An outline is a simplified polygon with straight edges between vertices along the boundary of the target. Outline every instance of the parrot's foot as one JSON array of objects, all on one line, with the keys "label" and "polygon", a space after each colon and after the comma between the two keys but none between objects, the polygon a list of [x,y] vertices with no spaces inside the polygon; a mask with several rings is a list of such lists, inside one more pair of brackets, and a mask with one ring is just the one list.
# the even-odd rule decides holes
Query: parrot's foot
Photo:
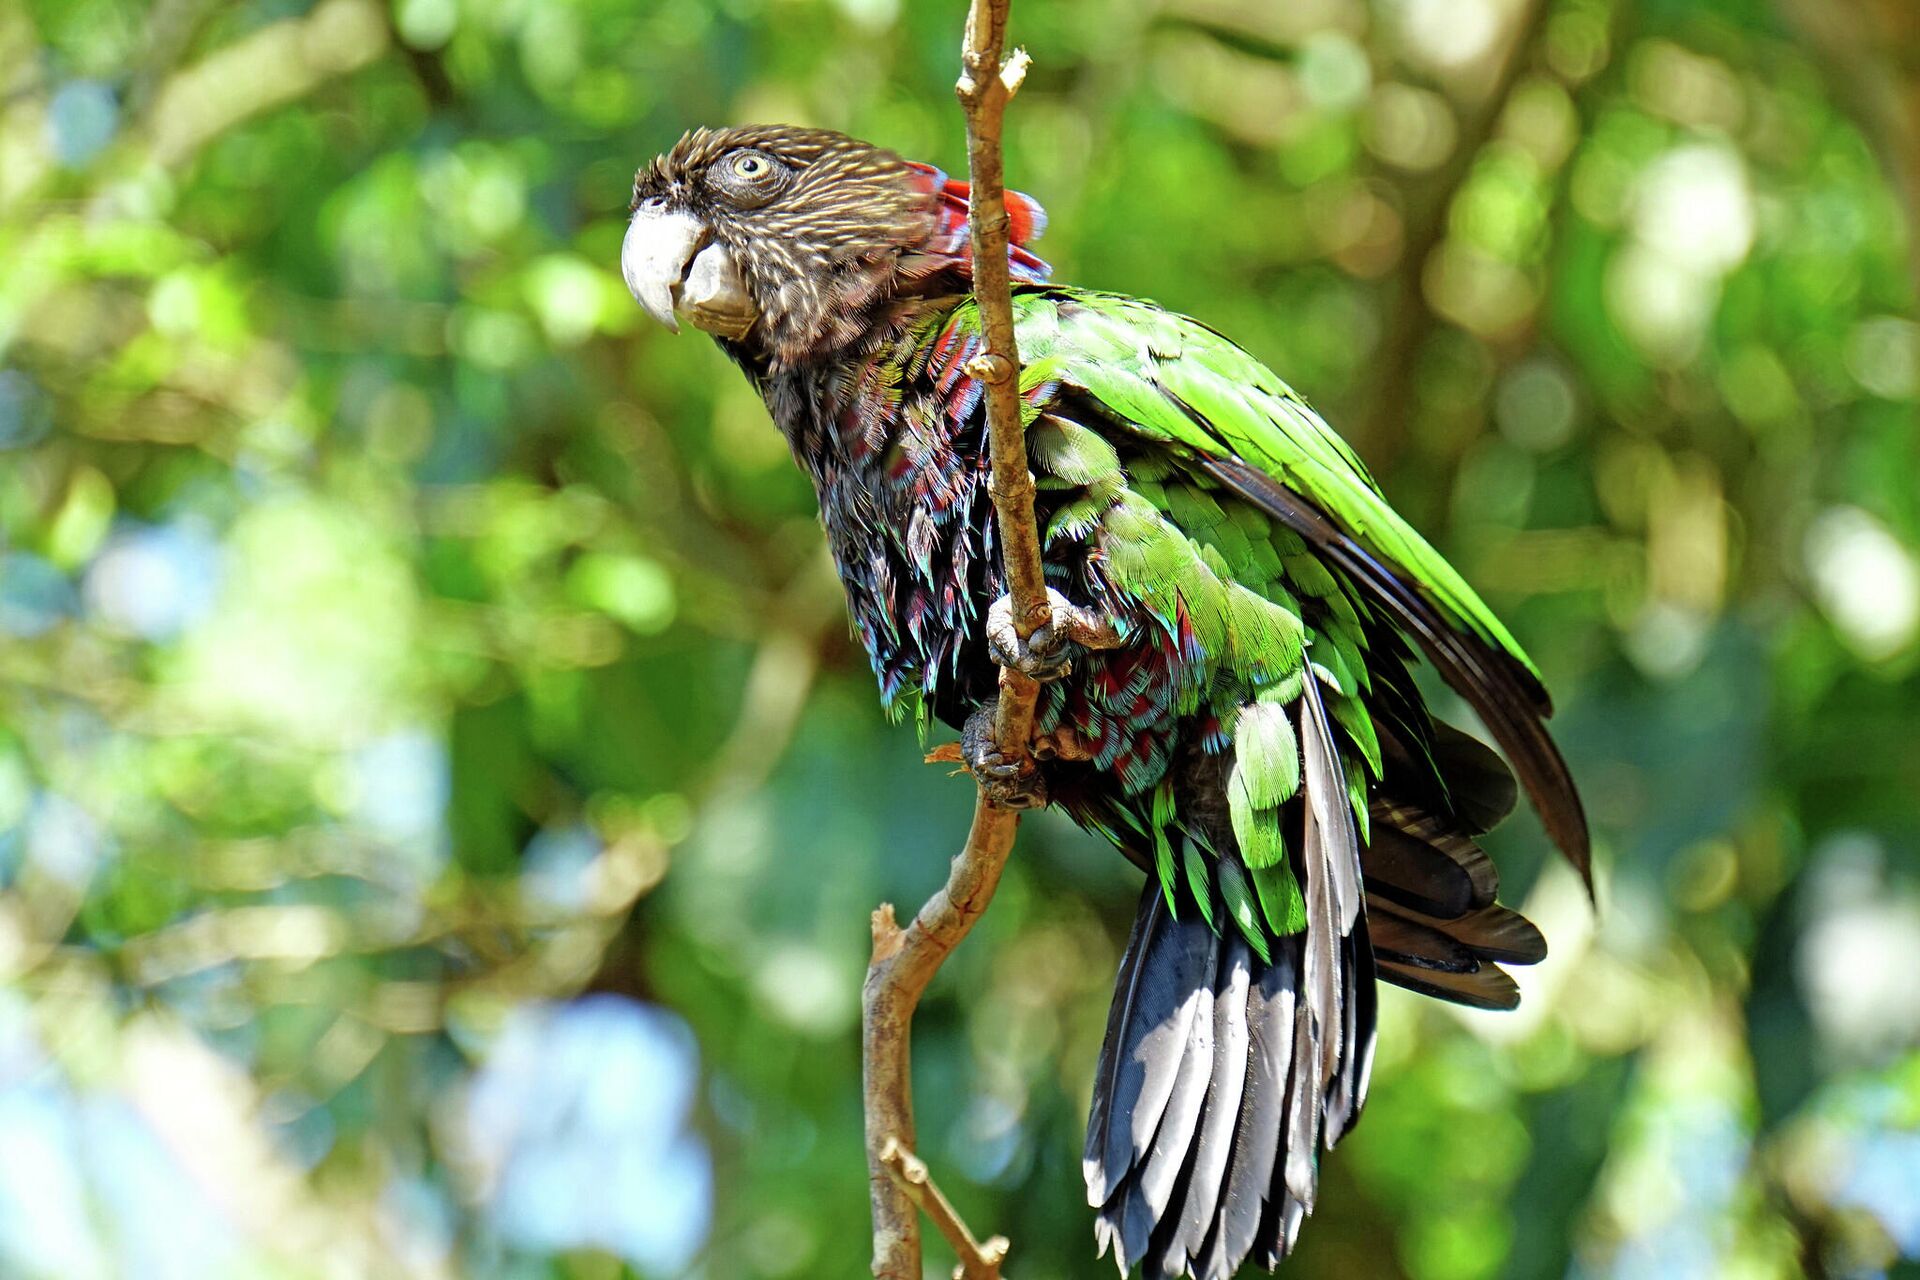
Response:
[{"label": "parrot's foot", "polygon": [[1062,593],[1050,587],[1047,592],[1052,621],[1022,641],[1014,625],[1012,596],[1004,594],[990,607],[985,624],[990,653],[996,663],[1041,681],[1060,678],[1070,672],[1075,649],[1105,649],[1117,647],[1123,638],[1113,620],[1071,603]]},{"label": "parrot's foot", "polygon": [[960,745],[963,761],[990,803],[1003,808],[1024,810],[1042,808],[1048,803],[1044,781],[1031,759],[1017,759],[1002,752],[995,737],[996,700],[989,700],[972,713],[963,726]]}]

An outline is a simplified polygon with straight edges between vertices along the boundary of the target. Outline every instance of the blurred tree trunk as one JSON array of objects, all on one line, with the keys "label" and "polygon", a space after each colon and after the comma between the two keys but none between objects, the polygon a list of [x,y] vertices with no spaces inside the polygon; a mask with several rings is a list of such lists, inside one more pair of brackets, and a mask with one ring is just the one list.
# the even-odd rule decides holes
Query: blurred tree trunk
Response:
[{"label": "blurred tree trunk", "polygon": [[1881,152],[1901,192],[1908,230],[1908,251],[1916,286],[1920,291],[1920,4],[1913,0],[1777,0],[1783,16],[1822,59],[1836,97],[1855,115]]},{"label": "blurred tree trunk", "polygon": [[1395,284],[1395,293],[1376,355],[1371,407],[1356,445],[1378,473],[1385,474],[1405,443],[1414,384],[1413,372],[1425,342],[1442,323],[1426,290],[1428,264],[1446,239],[1452,204],[1471,176],[1477,159],[1496,128],[1552,7],[1546,0],[1526,0],[1514,11],[1483,98],[1461,104],[1462,120],[1460,136],[1451,157],[1429,178],[1409,183],[1405,214],[1407,233]]}]

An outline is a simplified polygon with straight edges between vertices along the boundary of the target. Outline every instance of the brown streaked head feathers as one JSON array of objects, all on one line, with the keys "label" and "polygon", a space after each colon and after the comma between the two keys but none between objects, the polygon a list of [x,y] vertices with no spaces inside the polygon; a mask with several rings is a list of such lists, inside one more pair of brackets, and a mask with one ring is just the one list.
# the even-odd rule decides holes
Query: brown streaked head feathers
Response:
[{"label": "brown streaked head feathers", "polygon": [[732,341],[746,354],[778,367],[824,353],[853,340],[864,330],[870,305],[892,291],[898,259],[926,239],[934,223],[934,196],[897,154],[836,132],[788,126],[749,126],[729,129],[695,128],[635,176],[631,211],[684,212],[699,220],[708,244],[723,245],[756,314],[751,329]]}]

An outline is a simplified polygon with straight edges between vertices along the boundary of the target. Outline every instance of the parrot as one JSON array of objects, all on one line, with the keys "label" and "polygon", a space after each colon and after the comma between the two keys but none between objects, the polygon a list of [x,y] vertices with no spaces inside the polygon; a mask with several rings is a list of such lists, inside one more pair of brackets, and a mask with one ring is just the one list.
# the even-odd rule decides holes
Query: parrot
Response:
[{"label": "parrot", "polygon": [[[995,803],[1055,806],[1145,873],[1094,1073],[1082,1168],[1098,1246],[1128,1276],[1225,1280],[1252,1258],[1270,1271],[1291,1253],[1316,1202],[1320,1157],[1354,1127],[1369,1091],[1380,981],[1476,1009],[1513,1009],[1520,991],[1506,967],[1540,962],[1547,944],[1532,922],[1498,901],[1499,875],[1478,840],[1512,811],[1521,789],[1592,895],[1589,828],[1572,774],[1544,725],[1553,708],[1535,663],[1457,571],[1393,508],[1355,450],[1273,371],[1213,328],[1144,299],[1060,285],[1034,249],[1047,217],[1031,196],[1005,193],[1020,404],[1053,623],[1022,639],[1012,622],[990,488],[981,313],[973,292],[969,183],[884,148],[826,129],[772,125],[694,129],[636,173],[620,267],[637,304],[671,332],[683,321],[708,334],[750,381],[813,487],[854,630],[890,712],[959,729],[961,756]],[[991,733],[1001,665],[1027,672],[1041,684],[1028,783]],[[1422,660],[1473,709],[1499,751],[1437,717],[1413,677]]]}]

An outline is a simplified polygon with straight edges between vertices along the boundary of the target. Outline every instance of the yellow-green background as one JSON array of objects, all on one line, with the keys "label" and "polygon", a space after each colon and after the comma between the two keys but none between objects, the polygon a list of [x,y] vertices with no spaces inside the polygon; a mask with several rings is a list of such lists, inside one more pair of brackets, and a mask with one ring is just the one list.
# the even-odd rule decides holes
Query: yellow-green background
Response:
[{"label": "yellow-green background", "polygon": [[[172,1277],[848,1277],[867,1254],[855,1026],[870,907],[924,898],[957,845],[973,795],[881,717],[824,557],[811,496],[748,388],[705,339],[643,325],[615,267],[631,171],[690,125],[784,119],[842,127],[958,172],[957,0],[156,0],[0,0],[0,1275],[31,1280]],[[1540,661],[1562,709],[1555,725],[1594,815],[1603,909],[1596,921],[1526,819],[1494,841],[1510,887],[1554,945],[1516,1016],[1470,1016],[1389,992],[1370,1114],[1323,1169],[1322,1204],[1290,1275],[1435,1279],[1920,1275],[1920,467],[1914,197],[1920,190],[1920,11],[1908,0],[1019,0],[1014,23],[1037,63],[1009,121],[1009,174],[1052,212],[1043,248],[1064,280],[1147,295],[1202,317],[1268,360],[1350,434],[1397,502],[1485,592]],[[915,1046],[923,1152],[976,1227],[1011,1235],[1015,1278],[1098,1276],[1077,1162],[1088,1083],[1136,875],[1097,844],[1046,818],[1028,823],[998,904],[931,993]]]}]

